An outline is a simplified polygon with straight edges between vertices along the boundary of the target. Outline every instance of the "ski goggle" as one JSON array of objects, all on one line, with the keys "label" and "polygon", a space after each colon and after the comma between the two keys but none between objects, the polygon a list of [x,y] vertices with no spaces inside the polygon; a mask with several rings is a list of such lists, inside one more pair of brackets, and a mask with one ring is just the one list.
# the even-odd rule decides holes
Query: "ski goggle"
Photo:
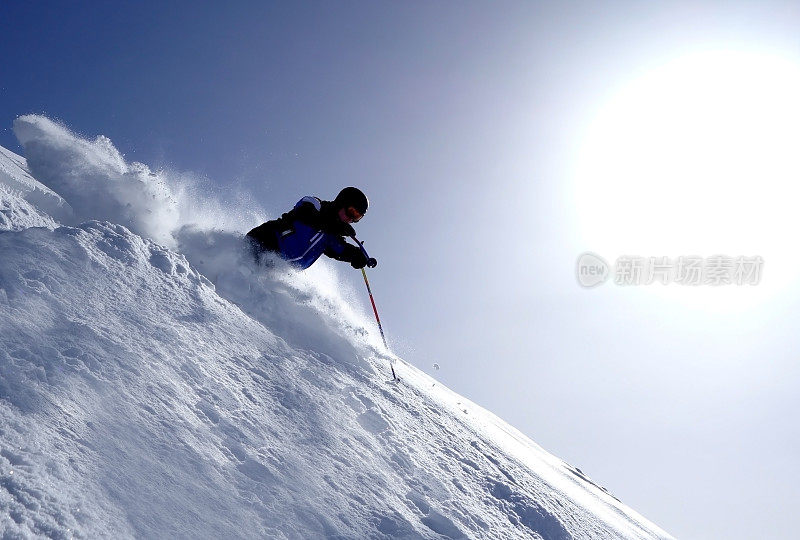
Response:
[{"label": "ski goggle", "polygon": [[345,209],[345,213],[349,219],[353,222],[358,222],[364,215],[360,213],[354,207],[350,206]]}]

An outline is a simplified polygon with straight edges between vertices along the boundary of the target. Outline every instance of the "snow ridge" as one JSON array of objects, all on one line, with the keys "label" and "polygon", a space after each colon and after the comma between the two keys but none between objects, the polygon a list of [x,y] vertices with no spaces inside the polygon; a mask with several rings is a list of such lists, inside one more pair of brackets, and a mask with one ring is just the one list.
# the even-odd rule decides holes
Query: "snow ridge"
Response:
[{"label": "snow ridge", "polygon": [[17,170],[14,183],[0,182],[0,257],[0,534],[11,537],[454,538],[670,538],[666,533],[622,504],[580,472],[549,454],[510,426],[398,359],[402,384],[385,384],[389,355],[380,345],[369,322],[338,293],[335,274],[324,268],[300,275],[278,261],[259,267],[244,247],[240,233],[222,230],[214,216],[192,223],[182,209],[199,206],[181,199],[186,192],[169,176],[127,163],[108,139],[85,140],[43,117],[25,116],[14,123],[33,175],[67,200],[73,213],[58,219],[31,202],[17,184],[25,180]]},{"label": "snow ridge", "polygon": [[72,214],[72,210],[62,197],[31,176],[25,159],[18,155],[0,146],[0,184],[4,189],[16,191],[45,212],[57,218],[65,218]]}]

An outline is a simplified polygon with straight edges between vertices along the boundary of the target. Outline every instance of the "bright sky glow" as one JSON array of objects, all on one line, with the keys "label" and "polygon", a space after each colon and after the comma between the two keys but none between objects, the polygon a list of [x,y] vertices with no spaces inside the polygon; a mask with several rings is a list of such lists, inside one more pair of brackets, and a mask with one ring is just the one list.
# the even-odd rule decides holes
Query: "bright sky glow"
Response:
[{"label": "bright sky glow", "polygon": [[[795,240],[798,222],[796,210],[800,164],[796,157],[800,139],[800,65],[781,56],[727,50],[690,54],[658,67],[633,80],[604,105],[587,130],[578,167],[574,192],[580,234],[588,246],[612,260],[621,255],[661,256],[698,255],[760,255],[765,259],[762,283],[758,289],[727,287],[715,291],[708,287],[668,291],[671,297],[724,309],[761,299],[780,291],[796,278],[800,265]],[[657,293],[662,287],[647,287]]]}]

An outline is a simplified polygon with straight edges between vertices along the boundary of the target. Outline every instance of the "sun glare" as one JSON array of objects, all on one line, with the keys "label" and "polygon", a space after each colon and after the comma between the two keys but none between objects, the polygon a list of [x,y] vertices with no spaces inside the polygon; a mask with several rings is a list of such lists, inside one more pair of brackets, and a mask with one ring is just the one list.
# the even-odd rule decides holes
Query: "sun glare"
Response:
[{"label": "sun glare", "polygon": [[661,66],[632,81],[607,103],[592,120],[582,141],[573,194],[581,243],[612,260],[621,255],[660,256],[700,255],[761,256],[764,262],[759,294],[780,290],[797,277],[800,265],[796,240],[799,222],[797,210],[800,174],[800,67],[795,61],[774,55],[724,51],[691,54]]}]

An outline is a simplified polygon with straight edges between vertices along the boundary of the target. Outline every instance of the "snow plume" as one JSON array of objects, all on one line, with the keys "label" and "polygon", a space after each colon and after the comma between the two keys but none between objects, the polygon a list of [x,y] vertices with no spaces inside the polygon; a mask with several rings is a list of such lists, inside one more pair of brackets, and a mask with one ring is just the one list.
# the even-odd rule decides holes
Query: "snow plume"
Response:
[{"label": "snow plume", "polygon": [[26,115],[15,119],[14,132],[24,148],[30,171],[38,179],[66,199],[74,213],[72,224],[93,219],[106,220],[124,225],[136,233],[163,242],[169,241],[169,233],[178,223],[178,214],[176,202],[163,178],[141,163],[128,164],[109,139],[102,135],[91,141],[80,138],[64,127],[42,116]]},{"label": "snow plume", "polygon": [[169,186],[176,202],[179,216],[177,228],[171,232],[176,236],[181,227],[189,226],[204,230],[246,231],[266,220],[266,214],[261,205],[253,199],[249,192],[243,189],[226,187],[224,194],[207,179],[188,172],[181,172],[165,169],[161,173]]},{"label": "snow plume", "polygon": [[174,245],[173,233],[181,226],[193,223],[205,228],[241,228],[256,221],[254,216],[263,215],[250,200],[240,195],[236,202],[238,207],[249,209],[235,211],[207,195],[211,189],[208,182],[189,173],[181,173],[168,170],[153,171],[146,165],[136,162],[128,163],[109,138],[101,135],[92,140],[82,138],[65,127],[43,116],[25,114],[14,121],[14,132],[25,149],[28,166],[33,176],[66,199],[73,212],[62,220],[67,224],[76,224],[89,220],[105,220],[121,224],[138,234],[170,246]]}]

